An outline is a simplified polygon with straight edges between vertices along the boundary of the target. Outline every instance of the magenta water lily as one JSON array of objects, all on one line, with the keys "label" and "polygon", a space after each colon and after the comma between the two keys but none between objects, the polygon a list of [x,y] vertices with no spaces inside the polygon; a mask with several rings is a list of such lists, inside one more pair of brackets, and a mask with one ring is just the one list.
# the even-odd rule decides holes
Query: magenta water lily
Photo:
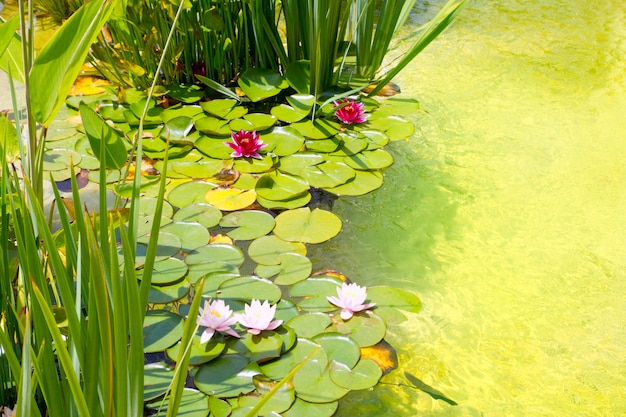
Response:
[{"label": "magenta water lily", "polygon": [[343,283],[341,288],[337,287],[337,297],[333,296],[327,296],[328,301],[338,307],[342,308],[340,315],[343,320],[347,320],[351,318],[354,313],[374,307],[376,303],[364,303],[367,296],[366,288],[353,283],[351,284]]},{"label": "magenta water lily", "polygon": [[335,108],[337,108],[335,114],[339,119],[342,123],[347,124],[358,123],[362,123],[366,121],[367,117],[364,104],[357,102],[353,99],[342,99],[344,100],[334,101]]},{"label": "magenta water lily", "polygon": [[230,335],[239,338],[239,334],[230,327],[238,321],[235,317],[231,317],[232,313],[230,307],[225,304],[223,300],[215,300],[211,303],[206,301],[203,308],[199,308],[199,315],[197,319],[197,322],[199,326],[205,327],[200,339],[200,343],[205,343],[209,341],[216,331]]},{"label": "magenta water lily", "polygon": [[260,138],[260,135],[256,133],[256,131],[251,132],[249,131],[241,130],[238,132],[234,132],[231,134],[232,142],[227,142],[224,144],[234,150],[233,151],[230,156],[234,158],[243,157],[250,157],[260,159],[263,157],[257,152],[261,149],[267,146]]},{"label": "magenta water lily", "polygon": [[273,320],[276,309],[276,305],[271,306],[267,300],[262,303],[258,300],[252,300],[250,305],[246,304],[244,308],[244,314],[240,314],[236,315],[237,319],[241,325],[248,328],[247,332],[257,336],[264,330],[273,330],[282,324],[282,320]]}]

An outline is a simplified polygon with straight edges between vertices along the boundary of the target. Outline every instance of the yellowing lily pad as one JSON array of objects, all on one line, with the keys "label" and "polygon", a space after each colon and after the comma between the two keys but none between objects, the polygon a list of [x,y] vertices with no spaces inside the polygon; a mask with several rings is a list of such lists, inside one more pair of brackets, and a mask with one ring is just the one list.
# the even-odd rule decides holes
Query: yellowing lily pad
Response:
[{"label": "yellowing lily pad", "polygon": [[256,200],[256,192],[253,190],[243,190],[236,188],[215,188],[208,191],[205,195],[205,200],[220,210],[229,211],[241,210],[253,204]]},{"label": "yellowing lily pad", "polygon": [[278,237],[286,241],[295,241],[307,243],[320,243],[330,239],[338,234],[342,227],[342,223],[338,216],[328,211],[317,209],[311,210],[307,207],[283,212],[276,217],[276,225],[274,232]]}]

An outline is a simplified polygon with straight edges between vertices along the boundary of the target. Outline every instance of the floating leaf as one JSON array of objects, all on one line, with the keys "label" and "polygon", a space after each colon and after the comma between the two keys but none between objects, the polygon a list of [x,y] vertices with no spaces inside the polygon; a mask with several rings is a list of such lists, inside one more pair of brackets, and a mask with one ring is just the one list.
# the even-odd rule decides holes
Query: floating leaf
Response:
[{"label": "floating leaf", "polygon": [[[61,170],[69,168],[71,164],[75,165],[79,163],[82,156],[75,151],[68,149],[52,149],[54,150],[49,150],[44,153],[43,162],[43,166],[44,170],[49,171]],[[9,128],[14,131],[13,127]]]},{"label": "floating leaf", "polygon": [[335,122],[323,119],[317,119],[313,122],[309,120],[293,123],[291,126],[298,130],[305,137],[312,139],[325,139],[335,135],[339,132],[340,128],[339,124]]},{"label": "floating leaf", "polygon": [[330,369],[330,377],[333,382],[339,386],[351,390],[358,390],[371,388],[377,384],[382,374],[381,368],[374,361],[367,359],[363,359],[352,369],[344,364],[337,362],[331,362]]},{"label": "floating leaf", "polygon": [[321,164],[309,167],[302,171],[301,175],[308,181],[311,186],[318,188],[332,188],[344,184],[355,177],[356,174],[353,168],[341,162],[328,161]]},{"label": "floating leaf", "polygon": [[[194,283],[204,276],[206,279],[203,293],[209,294],[211,289],[215,292],[221,283],[225,280],[239,275],[239,269],[237,266],[223,262],[206,262],[208,263],[194,264],[189,266],[189,271],[187,278],[190,282]],[[211,283],[215,283],[215,287],[211,287]],[[211,294],[212,297],[215,294]]]},{"label": "floating leaf", "polygon": [[305,153],[303,152],[281,158],[278,168],[281,172],[288,173],[294,175],[301,175],[301,172],[308,167],[320,164],[324,162],[324,157],[316,153]]},{"label": "floating leaf", "polygon": [[294,176],[282,174],[276,171],[263,175],[258,181],[255,188],[257,194],[264,199],[273,200],[285,200],[297,197],[308,191],[310,187],[307,181]]},{"label": "floating leaf", "polygon": [[372,151],[375,149],[379,149],[383,147],[389,143],[389,138],[383,132],[376,130],[363,129],[358,132],[364,136],[367,141],[367,150]]},{"label": "floating leaf", "polygon": [[247,277],[240,277],[227,280],[222,283],[219,288],[219,298],[224,299],[228,299],[250,301],[254,299],[261,300],[267,300],[272,304],[276,303],[281,297],[281,290],[269,280],[256,277],[251,276]]},{"label": "floating leaf", "polygon": [[138,207],[139,207],[138,212],[139,217],[150,217],[154,216],[157,205],[162,204],[162,216],[167,217],[171,217],[173,214],[173,209],[171,205],[166,201],[161,201],[156,198],[142,198]]},{"label": "floating leaf", "polygon": [[[204,343],[200,343],[200,336],[204,330],[201,326],[192,340],[190,355],[189,365],[193,366],[202,364],[210,361],[218,357],[226,348],[224,337],[221,333],[215,332],[209,341]],[[166,353],[171,360],[176,361],[178,356],[181,345],[178,343],[168,349]]]},{"label": "floating leaf", "polygon": [[204,90],[196,85],[182,85],[174,83],[167,87],[168,91],[167,95],[172,98],[186,104],[196,103],[204,98]]},{"label": "floating leaf", "polygon": [[286,323],[286,326],[293,328],[300,337],[310,338],[324,332],[327,327],[331,324],[331,319],[327,314],[317,313],[310,313],[297,316],[293,318]]},{"label": "floating leaf", "polygon": [[378,316],[370,311],[366,313],[357,313],[348,320],[343,322],[339,317],[335,323],[327,330],[341,333],[349,336],[362,347],[372,346],[381,341],[386,333],[386,326],[383,320]]},{"label": "floating leaf", "polygon": [[185,259],[185,261],[189,266],[206,263],[220,262],[232,265],[238,268],[243,264],[244,258],[243,252],[237,247],[231,245],[218,243],[216,244],[212,244],[198,248],[189,253]]},{"label": "floating leaf", "polygon": [[[176,117],[183,116],[191,118],[195,120],[204,117],[203,111],[201,107],[197,105],[185,105],[183,106],[171,107],[164,110],[161,114],[162,120],[166,123]],[[102,114],[102,110],[100,113]]]},{"label": "floating leaf", "polygon": [[278,127],[274,127],[271,132],[265,133],[263,136],[263,140],[268,146],[268,151],[271,151],[279,156],[284,156],[291,155],[300,150],[304,143],[305,139],[299,131],[289,126],[280,126]]},{"label": "floating leaf", "polygon": [[174,370],[167,366],[159,363],[145,364],[144,371],[144,401],[149,401],[159,397],[165,393],[169,388],[174,375]]},{"label": "floating leaf", "polygon": [[305,245],[299,242],[287,242],[273,235],[271,236],[264,236],[253,241],[248,248],[248,254],[253,261],[263,265],[277,265],[281,263],[280,255],[286,253],[296,253],[305,256],[306,254],[306,249]]},{"label": "floating leaf", "polygon": [[259,237],[267,235],[274,228],[275,222],[273,216],[263,211],[250,210],[239,211],[225,215],[219,223],[221,227],[236,229],[227,232],[228,236],[235,240],[248,240],[255,239]]},{"label": "floating leaf", "polygon": [[144,349],[145,353],[150,353],[162,351],[179,341],[182,335],[183,325],[183,318],[177,314],[162,310],[150,310],[146,312],[143,327]]},{"label": "floating leaf", "polygon": [[299,60],[288,65],[285,69],[285,76],[290,86],[300,94],[308,94],[310,91],[310,61],[306,60]]},{"label": "floating leaf", "polygon": [[272,381],[262,375],[256,375],[253,379],[258,394],[253,396],[247,396],[240,398],[239,407],[251,407],[257,404],[264,396],[269,395],[272,389],[276,388],[267,401],[260,409],[258,413],[261,416],[276,417],[282,416],[279,414],[290,408],[295,399],[295,391],[293,387],[290,383],[284,384],[278,387],[279,381]]},{"label": "floating leaf", "polygon": [[420,110],[420,104],[416,99],[403,97],[393,97],[383,100],[379,108],[380,112],[386,112],[392,115],[405,115],[412,114]]},{"label": "floating leaf", "polygon": [[[209,397],[205,394],[196,390],[188,388],[184,388],[180,402],[175,415],[185,417],[207,417],[208,401]],[[150,414],[154,417],[166,417],[167,414],[169,395],[162,401],[156,401],[155,403],[147,405],[152,408],[161,410],[156,414]],[[163,402],[163,406],[161,409],[160,407]]]},{"label": "floating leaf", "polygon": [[270,155],[263,155],[262,159],[250,158],[237,158],[234,162],[234,168],[243,173],[261,173],[266,172],[273,168],[275,162]]},{"label": "floating leaf", "polygon": [[383,374],[387,374],[398,367],[398,359],[395,351],[391,345],[389,345],[384,339],[375,345],[361,348],[361,358],[366,358],[376,362],[383,372]]},{"label": "floating leaf", "polygon": [[266,98],[273,97],[289,86],[287,82],[277,71],[260,68],[252,68],[244,72],[238,80],[238,85],[245,93],[249,97],[251,101],[256,102]]},{"label": "floating leaf", "polygon": [[341,142],[339,146],[331,155],[344,156],[348,156],[356,154],[362,151],[368,147],[368,140],[364,137],[358,137],[351,135],[338,135],[339,138],[341,138]]},{"label": "floating leaf", "polygon": [[257,202],[264,207],[268,209],[285,210],[289,210],[299,208],[304,206],[308,204],[311,200],[311,194],[308,192],[290,199],[282,200],[270,200],[257,196]]},{"label": "floating leaf", "polygon": [[368,123],[368,128],[379,130],[385,133],[392,141],[405,139],[411,136],[415,129],[412,123],[397,116],[386,116],[388,117],[379,118],[372,120]]},{"label": "floating leaf", "polygon": [[166,122],[159,135],[164,140],[170,140],[171,143],[180,144],[193,144],[194,140],[190,140],[189,136],[194,126],[194,120],[187,116],[177,116]]},{"label": "floating leaf", "polygon": [[177,207],[185,207],[193,204],[202,203],[206,203],[205,196],[207,192],[215,187],[215,185],[210,183],[199,181],[189,181],[178,185],[169,192],[167,199],[171,204]]},{"label": "floating leaf", "polygon": [[241,210],[249,206],[255,202],[256,198],[256,192],[253,190],[242,190],[235,188],[215,188],[208,191],[205,195],[205,200],[220,210],[229,211]]},{"label": "floating leaf", "polygon": [[211,236],[206,227],[198,223],[178,222],[174,222],[162,227],[161,231],[175,235],[181,240],[181,248],[183,252],[189,252],[201,246],[208,244]]},{"label": "floating leaf", "polygon": [[280,104],[273,107],[270,111],[271,115],[275,116],[282,121],[288,123],[293,123],[298,122],[305,118],[309,113],[300,111],[286,104]]},{"label": "floating leaf", "polygon": [[232,133],[228,125],[228,122],[229,121],[210,116],[205,117],[195,121],[195,125],[196,129],[204,133],[209,135],[228,136]]},{"label": "floating leaf", "polygon": [[235,354],[237,355],[224,355],[200,367],[194,377],[194,381],[197,387],[206,394],[222,398],[233,397],[253,391],[255,387],[252,381],[252,377],[254,373],[253,368],[247,370],[248,360],[244,355]]},{"label": "floating leaf", "polygon": [[151,286],[148,297],[148,302],[152,304],[169,304],[182,299],[188,295],[190,287],[189,281],[183,280],[175,284],[164,286]]},{"label": "floating leaf", "polygon": [[293,253],[287,253],[279,255],[281,263],[278,265],[259,265],[256,270],[256,272],[260,277],[269,278],[276,276],[274,283],[278,285],[291,285],[307,278],[311,274],[312,268],[312,264],[308,257]]},{"label": "floating leaf", "polygon": [[283,417],[330,417],[334,415],[338,407],[338,402],[322,403],[317,404],[304,401],[298,398],[297,397],[291,408],[284,413],[283,412]]},{"label": "floating leaf", "polygon": [[349,368],[349,369],[355,366],[361,357],[359,345],[349,337],[338,333],[323,333],[313,337],[312,340],[321,345],[327,355],[329,360],[343,364]]},{"label": "floating leaf", "polygon": [[205,159],[198,161],[169,161],[168,177],[171,173],[171,170],[185,177],[196,179],[204,179],[211,178],[222,170],[227,164],[222,160],[205,158]]},{"label": "floating leaf", "polygon": [[246,332],[239,339],[231,338],[228,341],[228,353],[239,353],[244,355],[248,358],[250,362],[257,362],[274,358],[279,357],[283,343],[282,337],[274,331],[264,331],[258,335],[253,335]]},{"label": "floating leaf", "polygon": [[[182,245],[180,239],[176,236],[169,233],[159,232],[155,258],[156,262],[173,256],[181,250]],[[137,245],[135,261],[137,265],[143,265],[145,262],[150,236],[148,235],[138,237],[137,241]],[[122,250],[120,246],[120,256]]]},{"label": "floating leaf", "polygon": [[355,171],[355,177],[344,184],[336,187],[328,188],[323,188],[327,191],[337,195],[357,196],[366,194],[380,187],[384,181],[381,173],[376,171]]},{"label": "floating leaf", "polygon": [[320,243],[330,239],[338,234],[342,227],[342,223],[338,216],[328,211],[318,209],[310,210],[309,207],[286,211],[280,214],[276,218],[276,226],[273,232],[280,238],[287,241],[297,241],[307,243]]},{"label": "floating leaf", "polygon": [[218,209],[209,204],[203,203],[196,203],[185,206],[179,210],[174,215],[174,221],[179,222],[187,222],[191,223],[196,222],[207,228],[210,228],[217,225],[222,217],[222,212]]},{"label": "floating leaf", "polygon": [[[181,260],[174,258],[168,258],[154,264],[153,272],[151,282],[152,285],[165,285],[173,283],[183,279],[188,270],[187,265]],[[141,280],[143,273],[143,269],[137,272],[137,278]]]},{"label": "floating leaf", "polygon": [[305,140],[305,146],[308,151],[314,152],[329,153],[333,152],[339,148],[341,141],[336,135],[332,137],[327,139],[318,140],[314,140],[310,139]]},{"label": "floating leaf", "polygon": [[302,368],[294,375],[293,383],[298,397],[306,401],[317,403],[325,403],[338,400],[347,394],[349,390],[335,384],[330,378],[330,374],[325,365],[320,363],[316,360],[310,360],[304,364]]},{"label": "floating leaf", "polygon": [[376,170],[385,168],[391,166],[393,162],[392,156],[387,152],[381,149],[370,151],[364,151],[357,154],[345,157],[344,160],[346,164],[355,169],[362,170]]},{"label": "floating leaf", "polygon": [[302,338],[298,338],[296,344],[291,350],[284,354],[278,359],[261,364],[260,368],[264,375],[273,380],[279,380],[283,378],[295,367],[307,358],[313,352],[311,359],[316,361],[325,368],[328,362],[327,354],[315,343],[307,339]]},{"label": "floating leaf", "polygon": [[201,107],[208,113],[219,118],[229,120],[236,119],[241,117],[247,113],[247,109],[241,106],[237,106],[238,102],[232,99],[216,99],[201,103]]},{"label": "floating leaf", "polygon": [[251,113],[243,116],[244,120],[251,123],[253,130],[262,131],[270,128],[274,126],[277,122],[277,118],[270,114],[260,113]]}]

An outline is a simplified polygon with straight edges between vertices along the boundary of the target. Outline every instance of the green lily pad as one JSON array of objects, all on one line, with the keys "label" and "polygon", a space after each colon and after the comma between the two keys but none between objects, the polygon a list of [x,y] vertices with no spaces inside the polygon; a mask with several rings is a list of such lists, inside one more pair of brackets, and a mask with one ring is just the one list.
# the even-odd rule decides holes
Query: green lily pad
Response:
[{"label": "green lily pad", "polygon": [[350,390],[339,386],[332,381],[329,372],[324,365],[315,360],[310,360],[304,364],[302,368],[294,375],[293,383],[298,397],[306,401],[317,403],[325,403],[338,400],[347,394]]},{"label": "green lily pad", "polygon": [[271,232],[275,225],[274,217],[264,211],[250,210],[234,212],[224,216],[220,222],[220,226],[226,228],[236,228],[227,232],[228,236],[235,240],[251,240],[266,235]]},{"label": "green lily pad", "polygon": [[[200,336],[205,329],[201,326],[192,340],[190,355],[189,365],[194,366],[200,365],[208,362],[218,357],[226,348],[224,337],[221,333],[215,332],[209,341],[205,343],[200,343]],[[166,352],[167,356],[173,361],[177,360],[181,346],[180,342],[170,347]]]},{"label": "green lily pad", "polygon": [[[213,296],[220,284],[227,279],[240,275],[238,267],[224,262],[206,262],[208,263],[194,264],[189,267],[189,271],[187,278],[190,282],[194,283],[200,278],[205,277],[205,284],[203,292],[205,294]],[[211,287],[211,283],[215,283],[215,286]],[[209,293],[212,289],[213,293]]]},{"label": "green lily pad", "polygon": [[238,268],[243,264],[244,258],[243,252],[238,247],[231,245],[219,243],[215,243],[195,249],[189,253],[185,259],[185,261],[189,266],[211,262],[223,262],[234,266]]},{"label": "green lily pad", "polygon": [[[183,279],[188,270],[187,265],[181,260],[174,258],[168,258],[154,264],[153,272],[151,282],[152,285],[167,285],[179,281]],[[141,279],[143,275],[143,269],[137,272],[137,278]]]},{"label": "green lily pad", "polygon": [[254,372],[254,367],[248,368],[248,359],[243,355],[236,354],[234,355],[224,355],[200,367],[194,377],[195,385],[202,391],[209,395],[222,398],[233,397],[253,391],[255,389],[252,379]]},{"label": "green lily pad", "polygon": [[222,119],[227,119],[226,116],[230,114],[237,105],[238,101],[231,99],[216,99],[207,101],[200,104],[203,110],[212,115]]},{"label": "green lily pad", "polygon": [[[258,415],[272,417],[280,417],[282,412],[290,408],[295,399],[295,391],[292,385],[288,383],[282,385],[273,391],[268,401],[259,410]],[[262,375],[255,375],[253,380],[258,394],[240,398],[239,403],[239,408],[253,407],[265,396],[269,394],[279,383],[279,381],[272,381]]]},{"label": "green lily pad", "polygon": [[299,60],[288,65],[285,69],[285,76],[290,86],[300,94],[308,94],[310,91],[310,61],[306,60]]},{"label": "green lily pad", "polygon": [[165,393],[169,389],[171,382],[174,377],[174,371],[171,367],[158,363],[146,364],[144,370],[144,401],[149,401],[159,397]]},{"label": "green lily pad", "polygon": [[204,136],[198,139],[193,145],[202,153],[214,159],[222,160],[226,160],[231,158],[232,149],[225,144],[231,141],[230,137],[228,138],[219,138]]},{"label": "green lily pad", "polygon": [[[250,122],[241,118],[240,119],[236,119],[232,120],[229,121],[229,127],[232,131],[236,132],[241,130],[248,131],[255,131],[254,125]],[[267,151],[267,148],[263,149]]]},{"label": "green lily pad", "polygon": [[97,103],[98,112],[103,119],[109,120],[115,123],[125,122],[124,112],[128,110],[128,106],[115,101],[108,100],[104,100]]},{"label": "green lily pad", "polygon": [[270,278],[276,276],[274,283],[278,285],[290,285],[303,280],[310,276],[312,269],[312,264],[309,258],[305,256],[293,253],[285,253],[280,255],[280,265],[259,265],[255,271],[258,276],[265,278]]},{"label": "green lily pad", "polygon": [[[285,322],[296,316],[300,314],[296,306],[290,301],[283,298],[276,304],[276,310],[275,319],[282,320]],[[292,346],[295,341],[295,339],[290,343],[285,343],[285,350],[289,350]],[[283,335],[280,330],[278,329],[279,334]],[[280,329],[286,329],[283,327]]]},{"label": "green lily pad", "polygon": [[210,204],[202,203],[189,204],[191,205],[184,206],[173,215],[173,220],[177,222],[195,222],[199,223],[206,228],[210,228],[217,225],[222,217],[222,212]]},{"label": "green lily pad", "polygon": [[317,404],[304,401],[298,398],[297,397],[291,408],[281,415],[284,417],[330,417],[334,415],[338,407],[338,402],[322,403]]},{"label": "green lily pad", "polygon": [[297,197],[308,191],[310,187],[307,181],[295,176],[282,174],[276,171],[263,175],[258,181],[255,190],[259,197],[270,200],[284,200]]},{"label": "green lily pad", "polygon": [[280,255],[286,253],[295,253],[306,256],[306,246],[299,242],[288,242],[281,239],[276,236],[270,235],[272,236],[264,236],[253,241],[248,248],[248,254],[251,259],[261,265],[277,265],[281,263]]},{"label": "green lily pad", "polygon": [[391,115],[405,115],[412,114],[420,110],[420,104],[416,99],[403,97],[391,97],[384,100],[381,104],[379,108],[380,111],[389,113]]},{"label": "green lily pad", "polygon": [[283,343],[282,337],[274,331],[264,331],[259,335],[253,335],[246,332],[238,339],[234,338],[230,338],[227,345],[228,349],[228,353],[237,353],[247,356],[250,362],[257,362],[279,357]]},{"label": "green lily pad", "polygon": [[216,185],[207,182],[199,181],[189,181],[178,185],[169,192],[166,199],[174,206],[183,208],[190,205],[200,203],[206,203],[205,196],[208,191],[216,187]]},{"label": "green lily pad", "polygon": [[324,332],[327,327],[331,324],[331,319],[327,314],[317,313],[310,313],[297,316],[293,318],[286,323],[286,326],[293,328],[300,337],[310,338]]},{"label": "green lily pad", "polygon": [[168,139],[173,143],[191,144],[194,142],[186,139],[194,128],[194,121],[191,117],[185,116],[178,116],[166,122],[159,135],[164,140]]},{"label": "green lily pad", "polygon": [[159,352],[164,350],[178,342],[182,336],[183,324],[183,318],[177,314],[162,310],[150,310],[146,312],[143,327],[144,351],[147,353]]},{"label": "green lily pad", "polygon": [[253,68],[244,72],[238,80],[238,84],[251,101],[256,102],[276,95],[289,86],[287,82],[277,71],[259,68]]},{"label": "green lily pad", "polygon": [[[176,411],[176,416],[191,417],[206,417],[208,410],[208,401],[209,397],[205,394],[196,390],[188,388],[184,388],[183,391],[179,406]],[[167,415],[169,396],[163,401],[157,401],[153,404],[149,404],[150,407],[158,410],[163,402],[163,406],[158,413],[151,416],[156,417],[166,417]]]},{"label": "green lily pad", "polygon": [[310,111],[306,112],[301,111],[293,107],[286,104],[280,104],[273,107],[270,111],[271,114],[280,120],[287,123],[293,123],[298,122],[307,117]]},{"label": "green lily pad", "polygon": [[209,399],[209,408],[211,413],[211,417],[227,417],[231,415],[232,408],[229,403],[216,397],[210,396]]},{"label": "green lily pad", "polygon": [[327,191],[337,195],[357,196],[366,194],[380,187],[383,182],[383,177],[381,173],[376,171],[355,171],[355,177],[344,184],[336,187],[324,188]]},{"label": "green lily pad", "polygon": [[267,155],[263,155],[262,159],[250,158],[239,158],[235,159],[234,164],[234,168],[243,173],[263,173],[268,171],[273,168],[275,162],[271,156]]},{"label": "green lily pad", "polygon": [[330,377],[333,382],[339,386],[351,390],[359,390],[372,388],[377,384],[383,372],[376,362],[370,359],[363,359],[352,369],[347,365],[337,362],[331,362],[330,367]]},{"label": "green lily pad", "polygon": [[314,360],[324,367],[326,367],[328,360],[326,353],[316,343],[304,338],[298,338],[296,344],[291,350],[284,354],[278,359],[261,364],[260,368],[264,375],[273,380],[280,380],[286,376],[291,370],[312,354],[310,360]]},{"label": "green lily pad", "polygon": [[47,171],[62,170],[69,168],[71,164],[76,165],[81,161],[81,155],[77,152],[71,149],[54,149],[52,150],[48,150],[44,153],[43,162],[43,169]]},{"label": "green lily pad", "polygon": [[368,299],[376,303],[376,314],[383,318],[387,324],[392,323],[402,323],[407,318],[398,310],[402,310],[415,313],[419,312],[421,308],[421,302],[418,296],[411,292],[397,288],[383,286],[367,287]]},{"label": "green lily pad", "polygon": [[384,321],[379,316],[369,311],[364,313],[357,313],[348,320],[344,321],[338,318],[328,330],[332,332],[338,332],[349,336],[362,347],[372,346],[381,341],[385,335],[386,331],[386,326]]},{"label": "green lily pad", "polygon": [[205,195],[205,200],[212,205],[221,210],[226,211],[230,211],[241,210],[253,204],[256,200],[257,195],[254,190],[242,190],[232,187],[230,188],[215,188],[208,191]]},{"label": "green lily pad", "polygon": [[222,299],[228,299],[250,301],[254,299],[263,300],[267,300],[272,304],[276,303],[281,297],[281,289],[267,279],[250,276],[248,277],[240,277],[227,280],[222,283],[219,288],[219,297]]},{"label": "green lily pad", "polygon": [[152,304],[169,304],[181,300],[189,294],[190,284],[186,279],[172,285],[162,286],[151,286],[148,297],[148,302]]},{"label": "green lily pad", "polygon": [[353,168],[341,162],[328,161],[318,165],[308,167],[300,174],[308,181],[311,186],[319,188],[332,188],[344,184],[355,177],[356,174]]},{"label": "green lily pad", "polygon": [[324,157],[316,153],[303,153],[305,152],[282,157],[277,168],[282,172],[299,176],[304,169],[320,164],[324,162]]},{"label": "green lily pad", "polygon": [[211,237],[206,227],[198,223],[174,222],[167,225],[161,229],[164,232],[176,235],[181,240],[181,248],[183,252],[189,252],[201,246],[207,245],[209,242]]},{"label": "green lily pad", "polygon": [[304,280],[295,284],[290,287],[290,297],[305,297],[302,301],[298,302],[298,307],[306,311],[321,312],[329,312],[338,309],[327,300],[326,296],[336,296],[336,288],[342,285],[342,281],[336,278],[328,276],[318,276]]},{"label": "green lily pad", "polygon": [[361,356],[360,346],[348,336],[336,333],[323,333],[314,337],[312,340],[321,345],[330,360],[337,363],[340,363],[346,366],[350,369],[356,365]]},{"label": "green lily pad", "polygon": [[365,129],[358,132],[365,137],[368,143],[367,150],[373,150],[382,148],[388,144],[389,139],[382,131]]},{"label": "green lily pad", "polygon": [[335,236],[341,231],[342,223],[338,216],[331,212],[319,209],[311,210],[307,207],[298,209],[286,211],[280,214],[276,218],[276,226],[274,230],[275,235],[286,241],[295,241],[307,243],[320,243],[330,239]]},{"label": "green lily pad", "polygon": [[[155,220],[154,213],[150,213],[139,218],[137,230],[137,236],[142,236],[151,233],[153,224]],[[172,219],[169,217],[161,216],[160,225],[162,227],[172,222]]]},{"label": "green lily pad", "polygon": [[[159,200],[155,198],[141,198],[139,206],[139,217],[155,216],[154,215],[157,204],[159,204]],[[173,214],[173,209],[171,205],[166,201],[161,201],[162,205],[162,211],[161,215],[165,217],[171,217]]]},{"label": "green lily pad", "polygon": [[[158,238],[158,242],[156,250],[155,260],[158,261],[172,257],[181,250],[182,245],[180,239],[176,236],[169,233],[159,232]],[[145,262],[147,252],[148,244],[150,237],[149,235],[146,235],[138,237],[137,242],[136,257],[135,259],[136,265],[143,265]],[[120,247],[120,254],[122,249]]]},{"label": "green lily pad", "polygon": [[338,135],[342,140],[339,146],[331,155],[348,156],[356,154],[362,151],[368,147],[368,140],[364,137],[359,137],[351,135]]},{"label": "green lily pad", "polygon": [[306,205],[311,201],[312,197],[310,193],[308,192],[305,193],[293,198],[284,200],[271,200],[267,199],[257,196],[257,202],[264,207],[268,209],[285,210],[290,210],[302,207]]},{"label": "green lily pad", "polygon": [[304,143],[305,139],[299,131],[289,126],[279,126],[273,128],[272,131],[263,135],[263,140],[268,146],[268,151],[271,151],[279,156],[285,156],[294,154],[301,149]]},{"label": "green lily pad", "polygon": [[370,151],[364,151],[357,154],[345,157],[344,160],[346,164],[355,169],[362,170],[376,170],[385,168],[391,166],[393,162],[392,156],[387,152],[381,149]]},{"label": "green lily pad", "polygon": [[204,179],[213,177],[229,164],[222,160],[206,158],[199,161],[169,161],[168,177],[172,171],[184,177],[196,179]]},{"label": "green lily pad", "polygon": [[228,122],[229,121],[210,116],[205,117],[195,121],[195,126],[197,130],[204,133],[209,135],[228,136],[232,133],[228,125]]},{"label": "green lily pad", "polygon": [[176,117],[184,116],[195,120],[204,117],[203,110],[199,105],[185,105],[183,106],[171,107],[164,110],[161,114],[162,119],[165,124]]},{"label": "green lily pad", "polygon": [[309,120],[293,123],[291,126],[298,130],[301,134],[307,138],[314,139],[325,139],[335,135],[339,132],[340,128],[339,124],[335,122],[323,119],[317,119],[313,122]]},{"label": "green lily pad", "polygon": [[243,116],[244,120],[252,124],[252,130],[257,131],[262,131],[270,128],[274,126],[277,122],[277,118],[271,114],[259,113],[250,113]]},{"label": "green lily pad", "polygon": [[385,133],[391,141],[406,139],[412,135],[415,129],[414,125],[412,123],[397,116],[386,116],[388,117],[379,118],[371,120],[368,125],[368,129],[374,129],[379,130]]},{"label": "green lily pad", "polygon": [[240,175],[233,185],[238,188],[248,190],[254,189],[259,178],[255,175],[246,173]]},{"label": "green lily pad", "polygon": [[327,139],[317,140],[309,139],[305,140],[305,146],[307,150],[312,152],[329,153],[336,151],[340,145],[341,141],[336,135],[332,137]]}]

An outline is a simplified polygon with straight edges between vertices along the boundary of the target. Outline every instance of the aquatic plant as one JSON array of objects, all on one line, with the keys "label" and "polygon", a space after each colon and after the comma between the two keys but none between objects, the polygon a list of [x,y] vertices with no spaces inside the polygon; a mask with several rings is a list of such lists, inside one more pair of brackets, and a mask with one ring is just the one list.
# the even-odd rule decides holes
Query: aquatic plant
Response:
[{"label": "aquatic plant", "polygon": [[342,309],[340,315],[343,320],[348,320],[352,317],[354,313],[369,309],[375,306],[375,303],[364,303],[367,297],[366,288],[353,283],[349,284],[343,282],[341,288],[337,288],[337,296],[328,296],[327,299],[333,304]]},{"label": "aquatic plant", "polygon": [[205,301],[204,308],[200,308],[197,320],[198,325],[205,328],[201,335],[200,342],[202,344],[209,341],[216,331],[230,335],[239,338],[239,334],[230,327],[239,321],[234,317],[232,317],[232,311],[229,306],[225,305],[224,300],[215,300],[209,303],[209,301]]},{"label": "aquatic plant", "polygon": [[227,142],[224,144],[234,150],[233,151],[230,156],[234,158],[245,157],[250,157],[260,159],[263,157],[257,152],[267,146],[260,138],[256,131],[250,132],[242,129],[238,132],[234,132],[231,134],[232,142]]},{"label": "aquatic plant", "polygon": [[266,299],[262,304],[259,300],[253,299],[250,304],[245,304],[244,309],[244,313],[236,316],[238,322],[243,326],[247,328],[247,332],[254,335],[258,335],[263,331],[275,329],[282,324],[283,320],[273,320],[276,310],[276,305],[270,306],[269,302]]},{"label": "aquatic plant", "polygon": [[358,103],[353,99],[344,99],[342,100],[334,101],[335,109],[336,107],[335,114],[340,121],[345,124],[360,123],[364,123],[367,119],[365,109],[365,105],[362,103]]}]

